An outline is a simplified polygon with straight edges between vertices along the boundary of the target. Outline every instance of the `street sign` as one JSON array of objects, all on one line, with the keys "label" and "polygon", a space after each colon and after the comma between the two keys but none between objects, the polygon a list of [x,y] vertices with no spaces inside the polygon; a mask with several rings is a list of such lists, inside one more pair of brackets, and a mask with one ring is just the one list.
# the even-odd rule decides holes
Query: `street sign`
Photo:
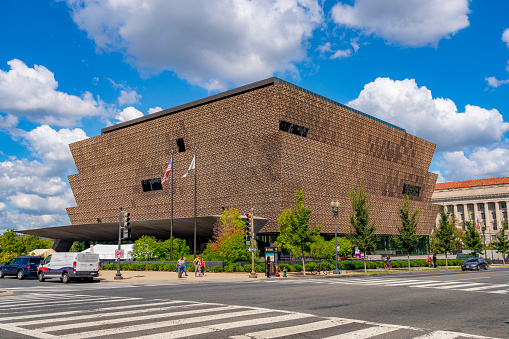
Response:
[{"label": "street sign", "polygon": [[337,251],[340,252],[340,246],[337,246]]},{"label": "street sign", "polygon": [[259,249],[256,248],[248,248],[248,252],[255,252]]},{"label": "street sign", "polygon": [[118,250],[118,248],[115,252],[115,257],[119,259],[123,257],[124,255],[124,251],[122,249]]}]

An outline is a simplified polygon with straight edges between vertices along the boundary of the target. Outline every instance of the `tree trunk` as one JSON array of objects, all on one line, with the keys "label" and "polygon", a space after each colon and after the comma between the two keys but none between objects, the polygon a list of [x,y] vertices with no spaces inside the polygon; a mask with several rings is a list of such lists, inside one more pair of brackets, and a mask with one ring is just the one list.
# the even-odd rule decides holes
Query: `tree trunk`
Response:
[{"label": "tree trunk", "polygon": [[448,262],[447,251],[445,251],[446,261],[446,268],[448,268]]},{"label": "tree trunk", "polygon": [[364,260],[364,272],[367,273],[367,268],[366,257],[366,253],[364,253],[363,262]]},{"label": "tree trunk", "polygon": [[410,256],[409,258],[410,254],[410,251],[407,251],[408,264],[408,268],[409,272],[411,269],[410,266],[411,268],[410,263]]}]

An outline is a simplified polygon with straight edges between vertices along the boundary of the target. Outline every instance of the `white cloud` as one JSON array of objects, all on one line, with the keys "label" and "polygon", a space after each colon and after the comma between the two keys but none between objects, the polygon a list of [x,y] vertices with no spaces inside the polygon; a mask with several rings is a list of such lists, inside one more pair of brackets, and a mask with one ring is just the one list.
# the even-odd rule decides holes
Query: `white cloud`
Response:
[{"label": "white cloud", "polygon": [[350,56],[351,54],[351,50],[337,50],[331,57],[331,59],[335,59],[346,58]]},{"label": "white cloud", "polygon": [[56,196],[52,196],[42,197],[36,194],[17,193],[9,198],[11,205],[21,211],[36,212],[42,214],[56,214],[60,212],[65,211],[65,208],[74,205],[74,199],[68,199],[68,195]]},{"label": "white cloud", "polygon": [[377,78],[376,80],[365,85],[357,98],[347,104],[359,110],[406,129],[410,133],[437,144],[437,150],[446,150],[450,151],[462,149],[466,147],[482,145],[500,141],[504,133],[509,130],[509,123],[505,122],[502,115],[495,109],[488,110],[477,106],[467,105],[464,112],[458,112],[456,106],[452,100],[443,98],[433,98],[430,90],[425,87],[418,87],[414,79],[407,79],[400,81],[395,81],[388,78]]},{"label": "white cloud", "polygon": [[502,41],[504,41],[507,45],[508,49],[509,47],[509,28],[507,29],[505,29],[502,35]]},{"label": "white cloud", "polygon": [[5,203],[1,202],[0,203],[0,211],[4,210],[7,206]]},{"label": "white cloud", "polygon": [[130,106],[131,107],[127,107],[118,113],[115,117],[119,123],[138,118],[144,115],[144,114],[135,108]]},{"label": "white cloud", "polygon": [[139,100],[143,97],[134,90],[121,90],[120,92],[121,94],[118,99],[119,105],[130,104],[140,103],[139,102]]},{"label": "white cloud", "polygon": [[[91,93],[86,92],[80,97],[57,91],[58,83],[54,78],[54,74],[45,67],[37,64],[32,68],[27,67],[22,61],[14,59],[6,63],[12,68],[7,72],[0,69],[0,111],[16,117],[23,116],[34,122],[64,126],[72,126],[83,117],[94,116],[103,114],[107,111],[102,101],[94,99]],[[15,121],[11,120],[10,125]]]},{"label": "white cloud", "polygon": [[206,0],[180,1],[155,0],[151,1],[128,0],[124,1],[108,0],[67,0],[74,22],[94,40],[99,50],[120,51],[141,71],[153,73],[169,70],[190,82],[210,90],[224,89],[231,83],[238,84],[252,81],[281,72],[298,73],[294,63],[306,59],[306,42],[315,28],[323,22],[323,10],[317,0],[261,0],[257,1],[239,0],[210,1]]},{"label": "white cloud", "polygon": [[448,38],[460,30],[469,26],[469,0],[449,0],[445,2],[441,0],[387,0],[383,1],[377,0],[356,0],[353,6],[339,2],[331,9],[333,21],[340,25],[360,30],[366,34],[374,34],[390,42],[410,46],[417,46],[436,45],[442,38]]},{"label": "white cloud", "polygon": [[0,128],[5,129],[10,129],[15,127],[18,123],[18,118],[12,115],[8,114],[6,116],[0,115]]},{"label": "white cloud", "polygon": [[88,137],[84,131],[79,128],[71,129],[61,129],[57,131],[46,125],[42,125],[25,134],[24,138],[30,142],[30,148],[42,159],[54,161],[71,161],[73,160],[68,144],[86,139]]},{"label": "white cloud", "polygon": [[[485,77],[485,79],[488,85],[492,87],[496,88],[502,85],[507,84],[509,83],[509,79],[505,80],[499,80],[494,77]],[[508,68],[509,70],[509,65]]]},{"label": "white cloud", "polygon": [[509,176],[509,149],[499,147],[491,149],[484,147],[478,147],[471,152],[468,156],[464,151],[448,152],[443,152],[441,161],[438,161],[439,166],[443,168],[443,174],[447,181],[469,180],[472,179]]},{"label": "white cloud", "polygon": [[160,107],[158,106],[155,106],[157,107],[149,108],[148,113],[150,114],[158,112],[164,110]]}]

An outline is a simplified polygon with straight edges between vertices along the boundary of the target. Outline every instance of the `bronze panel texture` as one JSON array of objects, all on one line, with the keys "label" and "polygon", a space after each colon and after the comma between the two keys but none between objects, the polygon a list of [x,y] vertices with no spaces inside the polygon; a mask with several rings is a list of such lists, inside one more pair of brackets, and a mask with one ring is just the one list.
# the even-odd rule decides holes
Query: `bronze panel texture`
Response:
[{"label": "bronze panel texture", "polygon": [[[188,217],[194,214],[194,171],[182,179],[197,148],[197,212],[198,216],[222,214],[222,207],[238,208],[243,214],[253,208],[256,216],[269,219],[261,233],[278,232],[277,219],[283,209],[295,207],[295,190],[304,189],[305,204],[313,210],[311,224],[322,224],[322,233],[333,233],[334,227],[330,204],[330,200],[339,200],[341,204],[338,226],[340,234],[348,231],[348,219],[351,209],[347,193],[362,182],[369,196],[372,214],[380,234],[394,234],[404,183],[422,187],[419,197],[411,197],[411,206],[420,208],[419,233],[429,235],[434,224],[437,208],[429,202],[438,176],[427,171],[436,145],[284,84],[272,84],[119,129],[69,145],[79,173],[68,177],[78,206],[66,209],[72,224],[91,224],[101,217],[103,222],[118,222],[119,206],[130,212],[132,220],[152,220],[170,217],[170,182],[165,183],[162,190],[143,192],[141,184],[142,180],[162,177],[171,155],[174,151],[174,217]],[[278,130],[280,119],[309,129],[307,138]],[[176,138],[184,138],[186,152],[178,153]]]}]

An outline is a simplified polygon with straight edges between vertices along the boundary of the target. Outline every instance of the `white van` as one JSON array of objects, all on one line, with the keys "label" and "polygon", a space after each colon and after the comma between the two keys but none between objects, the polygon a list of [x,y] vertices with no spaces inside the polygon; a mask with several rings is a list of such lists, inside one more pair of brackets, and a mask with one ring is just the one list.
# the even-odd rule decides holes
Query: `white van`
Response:
[{"label": "white van", "polygon": [[60,278],[63,283],[67,283],[72,279],[79,278],[83,278],[87,281],[91,281],[99,275],[99,268],[100,262],[98,254],[94,253],[62,252],[64,253],[53,253],[48,255],[40,264],[38,268],[38,279],[42,282],[47,278]]}]

